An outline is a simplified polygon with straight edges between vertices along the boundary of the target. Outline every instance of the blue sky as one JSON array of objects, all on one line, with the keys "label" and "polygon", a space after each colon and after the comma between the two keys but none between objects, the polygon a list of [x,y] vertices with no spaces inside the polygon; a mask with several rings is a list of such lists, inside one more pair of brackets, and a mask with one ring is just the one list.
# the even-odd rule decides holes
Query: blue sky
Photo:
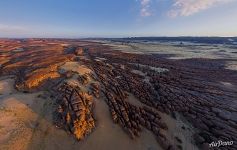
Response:
[{"label": "blue sky", "polygon": [[237,36],[237,0],[2,0],[0,3],[0,37],[64,37],[69,38],[92,37],[117,37],[140,36]]}]

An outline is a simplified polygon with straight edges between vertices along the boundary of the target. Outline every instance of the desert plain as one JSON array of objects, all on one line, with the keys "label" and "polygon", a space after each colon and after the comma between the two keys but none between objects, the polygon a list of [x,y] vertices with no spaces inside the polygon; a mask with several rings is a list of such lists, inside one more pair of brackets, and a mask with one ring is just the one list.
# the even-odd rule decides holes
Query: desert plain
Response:
[{"label": "desert plain", "polygon": [[221,44],[201,44],[187,43],[181,44],[165,42],[134,42],[103,40],[50,39],[0,39],[0,150],[7,150],[102,150],[196,150],[211,149],[210,144],[217,141],[234,142],[230,145],[217,148],[233,150],[237,149],[237,90],[237,47]]}]

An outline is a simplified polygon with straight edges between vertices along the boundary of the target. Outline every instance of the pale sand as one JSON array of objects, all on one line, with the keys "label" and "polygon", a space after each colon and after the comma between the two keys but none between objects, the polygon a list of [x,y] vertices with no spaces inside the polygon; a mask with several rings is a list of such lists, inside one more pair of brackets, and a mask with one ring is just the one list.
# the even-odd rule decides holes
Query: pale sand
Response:
[{"label": "pale sand", "polygon": [[142,76],[146,76],[146,74],[139,70],[136,70],[134,68],[131,72]]},{"label": "pale sand", "polygon": [[228,61],[226,64],[225,68],[231,70],[235,70],[236,72],[237,68],[237,60],[233,61]]},{"label": "pale sand", "polygon": [[81,63],[75,62],[66,62],[65,64],[60,67],[59,71],[62,72],[71,71],[76,72],[80,75],[83,75],[91,72],[91,70],[85,66],[80,64]]},{"label": "pale sand", "polygon": [[145,43],[141,42],[137,43],[126,43],[116,42],[102,41],[104,44],[113,47],[114,50],[117,50],[122,51],[128,53],[149,54],[168,54],[175,55],[169,58],[172,59],[179,59],[196,58],[200,58],[219,59],[226,58],[231,59],[235,59],[237,58],[237,54],[232,52],[236,52],[236,49],[223,45],[214,45],[210,44],[202,45],[198,44],[186,45],[180,46],[174,45],[168,42],[166,43],[161,43],[157,42],[151,43]]},{"label": "pale sand", "polygon": [[0,80],[0,84],[10,88],[1,91],[3,96],[0,99],[0,149],[7,150],[36,150],[40,149],[51,150],[55,150],[78,149],[79,143],[75,145],[75,141],[73,137],[67,134],[64,130],[58,129],[53,125],[52,118],[52,112],[53,108],[52,104],[52,100],[48,98],[41,98],[37,96],[42,95],[46,95],[42,92],[27,94],[18,92],[13,89],[13,85],[14,81],[12,79]]},{"label": "pale sand", "polygon": [[[163,130],[162,129],[162,133],[166,135],[166,136],[171,142],[171,144],[176,145],[181,145],[184,150],[198,150],[198,148],[194,143],[192,136],[194,134],[195,130],[192,126],[192,125],[185,121],[185,120],[183,117],[176,113],[176,119],[175,119],[168,115],[164,113],[161,113],[160,112],[163,122],[164,120],[168,127],[168,132],[167,132]],[[175,137],[177,137],[182,140],[182,143],[179,143],[176,139]],[[183,125],[185,128],[185,130],[183,129],[182,128]]]},{"label": "pale sand", "polygon": [[15,91],[14,88],[13,89],[11,85],[15,84],[14,83],[14,80],[12,79],[7,79],[5,80],[1,80],[0,83],[0,97],[6,95],[7,95]]},{"label": "pale sand", "polygon": [[95,101],[95,111],[97,122],[97,126],[95,130],[82,144],[80,148],[82,150],[157,150],[161,149],[154,136],[150,131],[145,130],[141,133],[141,137],[137,138],[133,140],[127,135],[119,125],[113,123],[111,117],[108,106],[107,105],[104,100],[99,99]]},{"label": "pale sand", "polygon": [[[18,92],[14,90],[13,86],[14,80],[12,79],[6,79],[4,80],[0,80],[0,90],[2,94],[0,98],[0,138],[0,149],[12,149],[16,150],[27,149],[30,139],[32,135],[32,130],[33,130],[31,125],[32,123],[33,125],[37,118],[37,110],[38,112],[41,104],[44,100],[36,97],[40,94],[40,92],[31,94],[26,94],[18,93]],[[34,111],[31,109],[35,107]]]},{"label": "pale sand", "polygon": [[131,64],[138,66],[142,68],[149,68],[149,69],[157,72],[160,73],[169,71],[169,70],[165,68],[155,67],[150,66],[146,65],[144,65],[137,63],[128,63]]},{"label": "pale sand", "polygon": [[[168,127],[168,131],[162,130],[161,131],[162,133],[166,135],[167,139],[174,145],[180,145],[186,150],[198,150],[197,146],[196,146],[192,140],[192,136],[194,133],[195,129],[187,122],[185,120],[183,117],[176,113],[176,120],[169,115],[165,114],[166,113],[159,112],[159,113],[161,116],[161,120],[165,122],[166,123]],[[142,107],[145,105],[139,101],[139,100],[135,98],[133,94],[129,93],[129,97],[128,97],[127,101],[136,106]],[[175,137],[177,137],[182,140],[182,143],[178,143]],[[187,129],[182,129],[182,127],[183,126]]]}]

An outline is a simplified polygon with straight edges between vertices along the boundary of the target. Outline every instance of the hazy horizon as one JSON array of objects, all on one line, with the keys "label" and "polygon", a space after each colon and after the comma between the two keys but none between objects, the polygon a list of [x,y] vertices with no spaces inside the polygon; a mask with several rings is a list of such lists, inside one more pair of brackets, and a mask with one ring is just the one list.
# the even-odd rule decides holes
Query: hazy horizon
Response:
[{"label": "hazy horizon", "polygon": [[237,19],[233,19],[237,17],[237,0],[129,0],[113,1],[109,0],[91,1],[81,1],[71,0],[70,2],[63,0],[53,0],[49,1],[45,0],[30,1],[24,0],[20,1],[12,0],[0,2],[0,37],[3,38],[112,38],[135,37],[177,37],[181,36],[202,37],[233,37],[237,36]]},{"label": "hazy horizon", "polygon": [[130,39],[141,38],[237,38],[237,36],[126,36],[122,37],[0,37],[0,39],[67,39],[71,40],[70,39],[74,40],[79,39],[79,40],[82,39],[82,40],[89,39],[127,39],[132,38]]}]

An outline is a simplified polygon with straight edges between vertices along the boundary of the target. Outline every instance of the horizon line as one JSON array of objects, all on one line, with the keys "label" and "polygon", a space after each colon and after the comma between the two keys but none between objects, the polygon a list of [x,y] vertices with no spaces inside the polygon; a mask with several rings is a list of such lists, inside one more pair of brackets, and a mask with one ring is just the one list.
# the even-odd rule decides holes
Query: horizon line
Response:
[{"label": "horizon line", "polygon": [[90,37],[0,37],[0,39],[115,39],[132,38],[178,38],[182,37],[191,38],[207,38],[205,37],[212,38],[237,38],[237,35],[233,36],[197,36],[183,35],[181,36],[132,36],[116,37],[105,37],[107,36],[103,37],[104,36],[98,37],[92,37],[94,36]]}]

